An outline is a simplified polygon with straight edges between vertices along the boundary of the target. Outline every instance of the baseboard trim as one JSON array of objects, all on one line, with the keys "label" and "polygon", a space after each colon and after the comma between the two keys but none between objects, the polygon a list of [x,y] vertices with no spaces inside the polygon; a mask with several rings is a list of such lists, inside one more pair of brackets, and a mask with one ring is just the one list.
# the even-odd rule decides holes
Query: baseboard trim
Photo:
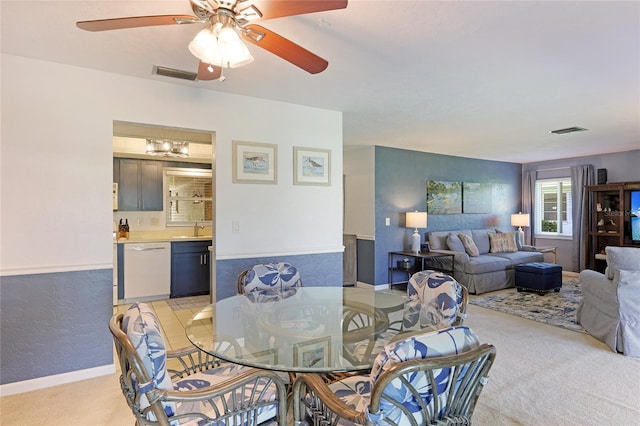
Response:
[{"label": "baseboard trim", "polygon": [[387,284],[382,284],[374,285],[358,281],[356,284],[356,287],[361,288],[368,288],[372,289],[376,291],[389,289],[389,285]]},{"label": "baseboard trim", "polygon": [[104,366],[81,370],[33,379],[12,383],[0,385],[0,395],[5,396],[27,392],[46,388],[54,386],[93,378],[115,373],[116,369],[114,364]]}]

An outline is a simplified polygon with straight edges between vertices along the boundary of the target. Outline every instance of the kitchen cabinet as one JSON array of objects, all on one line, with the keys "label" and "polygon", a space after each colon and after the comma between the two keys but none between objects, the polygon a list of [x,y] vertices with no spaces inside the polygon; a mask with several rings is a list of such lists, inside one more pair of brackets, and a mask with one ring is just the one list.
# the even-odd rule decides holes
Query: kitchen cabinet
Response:
[{"label": "kitchen cabinet", "polygon": [[205,241],[173,242],[171,245],[171,287],[170,298],[208,294],[210,291],[210,253],[208,248],[212,243],[210,239]]},{"label": "kitchen cabinet", "polygon": [[163,174],[166,167],[211,169],[211,164],[170,161],[121,158],[113,158],[113,175],[114,183],[118,183],[118,211],[162,211],[164,207],[163,192]]},{"label": "kitchen cabinet", "polygon": [[117,169],[118,177],[118,210],[123,211],[163,211],[163,162],[150,160],[124,159],[114,159],[118,164],[114,166],[114,178]]}]

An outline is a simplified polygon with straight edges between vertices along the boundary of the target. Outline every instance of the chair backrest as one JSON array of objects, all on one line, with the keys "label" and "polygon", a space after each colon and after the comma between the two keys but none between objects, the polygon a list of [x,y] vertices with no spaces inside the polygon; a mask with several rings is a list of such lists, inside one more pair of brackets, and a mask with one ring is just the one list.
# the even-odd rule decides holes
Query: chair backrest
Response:
[{"label": "chair backrest", "polygon": [[148,421],[156,421],[162,425],[169,425],[168,417],[174,416],[176,408],[175,403],[163,403],[156,401],[150,405],[149,401],[154,399],[153,394],[156,390],[173,390],[173,385],[166,366],[166,347],[158,321],[152,309],[144,303],[135,303],[129,307],[125,315],[117,314],[110,320],[109,327],[113,337],[122,373],[121,380],[122,391],[139,424],[144,424]]},{"label": "chair backrest", "polygon": [[444,273],[431,270],[424,270],[416,273],[411,276],[407,285],[407,301],[405,305],[403,326],[405,330],[417,325],[421,328],[428,326],[439,328],[462,325],[465,318],[468,299],[468,290],[452,277]]},{"label": "chair backrest", "polygon": [[640,270],[640,247],[623,247],[607,246],[605,248],[607,264],[605,273],[609,280],[613,280],[616,271],[625,270],[636,271]]},{"label": "chair backrest", "polygon": [[480,345],[476,336],[469,328],[460,326],[423,333],[415,333],[405,339],[390,343],[383,349],[374,362],[370,377],[372,392],[367,416],[369,421],[376,423],[384,419],[395,424],[423,425],[449,421],[453,424],[469,424],[478,397],[495,358],[495,348],[489,344]]},{"label": "chair backrest", "polygon": [[296,268],[289,263],[281,262],[276,263],[268,263],[255,265],[251,268],[240,273],[237,282],[239,294],[246,294],[255,290],[262,290],[283,289],[302,286],[300,275]]}]

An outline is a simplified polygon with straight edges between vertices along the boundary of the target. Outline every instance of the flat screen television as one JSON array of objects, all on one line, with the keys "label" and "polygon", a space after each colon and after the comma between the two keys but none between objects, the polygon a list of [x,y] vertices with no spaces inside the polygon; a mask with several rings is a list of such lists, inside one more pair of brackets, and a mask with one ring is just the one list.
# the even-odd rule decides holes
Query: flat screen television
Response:
[{"label": "flat screen television", "polygon": [[636,244],[640,244],[640,190],[635,191],[630,191],[630,234],[632,243]]}]

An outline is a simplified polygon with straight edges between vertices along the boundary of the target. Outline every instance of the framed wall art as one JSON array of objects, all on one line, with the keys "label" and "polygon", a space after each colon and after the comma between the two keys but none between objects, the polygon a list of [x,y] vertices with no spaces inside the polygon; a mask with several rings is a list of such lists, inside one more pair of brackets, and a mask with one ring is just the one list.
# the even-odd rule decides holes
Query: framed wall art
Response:
[{"label": "framed wall art", "polygon": [[233,141],[232,147],[233,175],[232,183],[252,183],[273,184],[277,184],[277,145],[271,144],[253,142]]},{"label": "framed wall art", "polygon": [[319,367],[317,366],[328,367],[331,355],[331,340],[330,336],[327,336],[299,343],[293,345],[293,357],[294,366],[307,367]]},{"label": "framed wall art", "polygon": [[327,149],[323,149],[299,147],[293,147],[294,161],[294,185],[330,185],[330,170],[331,152]]},{"label": "framed wall art", "polygon": [[473,183],[463,182],[463,213],[492,213],[491,203],[492,205],[492,184],[488,183]]},{"label": "framed wall art", "polygon": [[462,213],[462,182],[428,181],[427,184],[427,214],[458,214]]}]

